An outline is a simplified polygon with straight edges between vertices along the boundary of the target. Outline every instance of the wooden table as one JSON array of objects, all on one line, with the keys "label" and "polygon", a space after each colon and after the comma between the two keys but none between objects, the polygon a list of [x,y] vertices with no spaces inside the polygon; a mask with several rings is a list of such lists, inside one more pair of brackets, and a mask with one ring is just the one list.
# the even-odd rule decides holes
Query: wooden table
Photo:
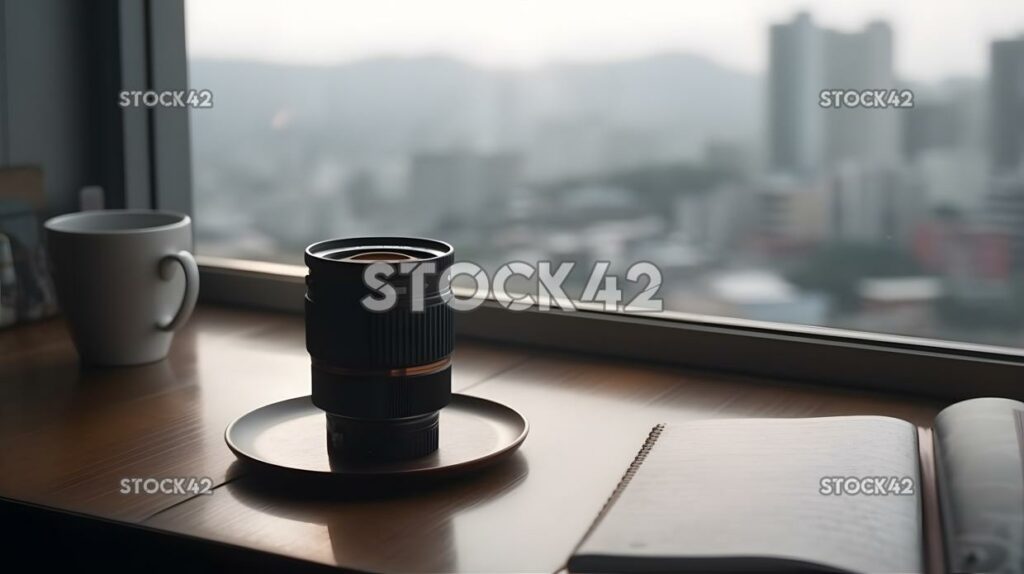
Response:
[{"label": "wooden table", "polygon": [[[225,427],[232,420],[257,406],[310,392],[301,316],[201,306],[187,327],[177,337],[169,360],[133,368],[82,369],[62,321],[52,320],[0,332],[0,495],[10,516],[51,530],[66,521],[83,523],[62,540],[28,528],[10,549],[44,537],[55,561],[83,528],[92,534],[75,552],[112,545],[175,550],[150,559],[162,563],[189,552],[197,560],[246,561],[254,565],[335,566],[364,571],[467,572],[551,572],[559,570],[618,480],[651,426],[656,422],[717,417],[782,417],[869,414],[895,415],[927,428],[941,404],[921,399],[806,386],[490,344],[464,340],[456,345],[454,390],[500,401],[520,410],[531,422],[531,434],[514,458],[482,474],[392,496],[337,496],[271,489],[237,462],[222,440]],[[216,487],[210,496],[121,494],[121,479],[135,477],[211,477]],[[57,519],[35,521],[52,510],[60,511]],[[94,533],[88,524],[106,525]]]}]

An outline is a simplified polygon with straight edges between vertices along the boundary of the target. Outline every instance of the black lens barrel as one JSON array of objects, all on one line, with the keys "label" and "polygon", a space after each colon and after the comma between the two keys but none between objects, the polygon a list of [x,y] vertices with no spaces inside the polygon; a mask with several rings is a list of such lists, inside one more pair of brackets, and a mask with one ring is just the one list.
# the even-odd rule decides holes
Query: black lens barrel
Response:
[{"label": "black lens barrel", "polygon": [[[335,239],[316,243],[306,248],[305,259],[309,272],[306,279],[306,345],[312,359],[312,397],[314,404],[328,413],[328,436],[335,454],[355,459],[390,460],[420,456],[436,450],[438,439],[437,412],[450,401],[451,372],[450,359],[454,344],[453,311],[447,303],[451,292],[443,279],[454,260],[453,248],[445,242],[418,238],[374,237]],[[369,265],[380,262],[389,264],[398,272],[388,277],[380,276],[374,290],[363,277]],[[393,290],[394,304],[384,310],[373,310],[364,305],[364,298],[382,299],[384,280]],[[421,310],[414,309],[414,267],[427,264],[419,270],[422,279]]]}]

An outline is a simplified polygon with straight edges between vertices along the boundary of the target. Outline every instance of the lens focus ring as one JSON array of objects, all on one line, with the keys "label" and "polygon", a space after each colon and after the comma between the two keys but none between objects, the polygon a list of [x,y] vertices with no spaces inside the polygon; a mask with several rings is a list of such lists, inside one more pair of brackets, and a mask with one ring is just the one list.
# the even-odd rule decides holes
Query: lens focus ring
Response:
[{"label": "lens focus ring", "polygon": [[374,312],[364,309],[353,309],[351,304],[347,306],[315,303],[306,297],[306,333],[307,349],[314,358],[344,367],[369,369],[406,367],[434,362],[450,355],[454,347],[453,324],[453,311],[447,304],[441,303],[426,308],[420,313],[401,307],[384,312]]}]

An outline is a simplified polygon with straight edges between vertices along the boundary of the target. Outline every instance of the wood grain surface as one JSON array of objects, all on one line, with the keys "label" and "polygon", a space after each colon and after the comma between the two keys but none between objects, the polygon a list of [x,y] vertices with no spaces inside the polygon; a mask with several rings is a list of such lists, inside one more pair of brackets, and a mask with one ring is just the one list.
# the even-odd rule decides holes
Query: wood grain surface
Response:
[{"label": "wood grain surface", "polygon": [[[900,417],[928,429],[941,404],[913,397],[873,394],[637,364],[590,356],[569,355],[466,341],[457,343],[454,390],[506,403],[528,417],[532,431],[519,452],[505,463],[477,475],[427,485],[355,486],[324,491],[268,482],[237,463],[222,439],[226,424],[253,408],[310,391],[302,317],[204,306],[177,337],[169,360],[141,367],[97,369],[81,367],[62,321],[54,320],[0,332],[0,496],[357,570],[424,572],[551,572],[560,569],[654,423],[717,417],[792,417],[879,413]],[[211,477],[217,486],[211,495],[188,496],[120,494],[120,482],[127,477]]]}]

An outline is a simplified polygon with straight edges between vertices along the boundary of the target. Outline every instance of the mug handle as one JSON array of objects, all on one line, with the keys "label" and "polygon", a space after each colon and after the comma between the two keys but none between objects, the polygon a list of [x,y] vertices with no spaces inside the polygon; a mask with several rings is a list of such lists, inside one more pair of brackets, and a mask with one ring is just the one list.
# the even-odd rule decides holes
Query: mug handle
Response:
[{"label": "mug handle", "polygon": [[159,271],[162,280],[170,280],[173,276],[175,263],[180,264],[185,274],[185,288],[182,302],[177,312],[170,320],[165,323],[158,322],[157,327],[162,330],[173,331],[180,327],[190,316],[197,302],[199,287],[199,271],[196,261],[190,252],[182,250],[176,253],[166,255],[160,260]]}]

